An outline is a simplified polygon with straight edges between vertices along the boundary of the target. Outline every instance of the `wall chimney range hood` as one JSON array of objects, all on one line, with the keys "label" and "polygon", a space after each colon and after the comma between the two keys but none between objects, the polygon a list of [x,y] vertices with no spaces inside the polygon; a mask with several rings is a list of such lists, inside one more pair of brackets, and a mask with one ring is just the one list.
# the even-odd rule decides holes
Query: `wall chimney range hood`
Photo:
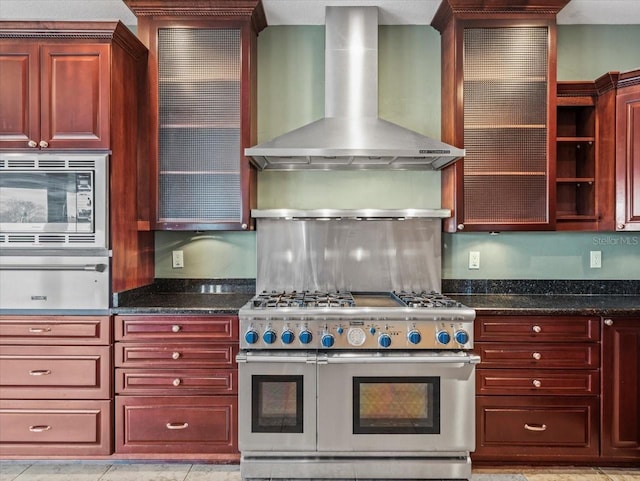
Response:
[{"label": "wall chimney range hood", "polygon": [[440,170],[465,155],[465,151],[384,120],[378,117],[378,8],[374,6],[327,6],[326,11],[325,92],[325,117],[264,143],[245,149],[245,153],[258,168],[265,170],[357,170],[361,169]]}]

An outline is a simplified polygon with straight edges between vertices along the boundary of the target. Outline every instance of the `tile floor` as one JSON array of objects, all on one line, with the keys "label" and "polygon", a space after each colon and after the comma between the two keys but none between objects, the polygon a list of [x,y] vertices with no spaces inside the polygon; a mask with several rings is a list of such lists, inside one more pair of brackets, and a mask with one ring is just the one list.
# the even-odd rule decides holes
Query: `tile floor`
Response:
[{"label": "tile floor", "polygon": [[[0,481],[241,481],[238,465],[174,464],[133,463],[112,464],[96,462],[80,462],[30,463],[14,461],[0,461]],[[627,468],[533,468],[475,469],[471,481],[640,481],[640,465],[637,469]]]}]

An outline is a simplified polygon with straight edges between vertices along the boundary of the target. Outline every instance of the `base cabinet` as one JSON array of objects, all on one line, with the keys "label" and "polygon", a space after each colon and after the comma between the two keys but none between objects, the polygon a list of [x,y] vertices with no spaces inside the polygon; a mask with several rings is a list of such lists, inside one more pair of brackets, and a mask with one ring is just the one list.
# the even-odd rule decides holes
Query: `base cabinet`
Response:
[{"label": "base cabinet", "polygon": [[234,316],[116,316],[115,331],[115,383],[116,387],[115,406],[115,454],[132,458],[157,457],[181,459],[194,458],[224,462],[237,462],[239,458],[237,438],[237,368],[235,357],[238,351],[238,319]]},{"label": "base cabinet", "polygon": [[602,401],[603,414],[601,431],[602,445],[602,458],[612,461],[629,461],[640,465],[640,317],[614,317],[603,319],[602,344],[603,353],[602,376],[603,380]]},{"label": "base cabinet", "polygon": [[599,457],[600,389],[600,319],[596,317],[566,316],[478,316],[475,325],[475,349],[481,357],[476,376],[476,449],[472,456],[473,461],[491,463],[543,463],[594,462]]},{"label": "base cabinet", "polygon": [[110,316],[0,316],[0,456],[70,456],[108,455],[112,454],[112,357]]}]

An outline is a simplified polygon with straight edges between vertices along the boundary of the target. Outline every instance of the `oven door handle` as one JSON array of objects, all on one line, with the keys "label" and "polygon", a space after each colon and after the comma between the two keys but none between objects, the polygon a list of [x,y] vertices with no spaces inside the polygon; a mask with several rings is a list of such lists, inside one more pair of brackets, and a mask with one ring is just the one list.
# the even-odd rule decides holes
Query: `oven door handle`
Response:
[{"label": "oven door handle", "polygon": [[13,271],[86,271],[105,272],[108,266],[105,264],[50,264],[5,264],[0,266],[0,270]]},{"label": "oven door handle", "polygon": [[244,352],[239,352],[236,357],[236,362],[239,363],[258,362],[263,363],[300,363],[315,364],[317,360],[316,354],[309,354],[305,356],[270,355],[264,354],[259,354]]},{"label": "oven door handle", "polygon": [[339,355],[332,356],[322,355],[318,357],[318,364],[378,364],[382,363],[389,364],[398,363],[413,364],[417,363],[428,364],[479,364],[481,359],[479,355],[472,353],[467,354],[440,356],[419,355],[406,357],[404,356],[380,356],[361,354],[363,355],[347,355],[343,356]]}]

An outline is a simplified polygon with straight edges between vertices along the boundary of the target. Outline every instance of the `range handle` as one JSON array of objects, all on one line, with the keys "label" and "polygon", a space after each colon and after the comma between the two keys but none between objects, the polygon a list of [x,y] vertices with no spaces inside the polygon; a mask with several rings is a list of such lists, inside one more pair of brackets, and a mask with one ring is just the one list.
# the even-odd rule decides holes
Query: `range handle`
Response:
[{"label": "range handle", "polygon": [[318,364],[410,364],[414,364],[418,363],[425,364],[457,364],[461,365],[472,364],[479,364],[481,359],[479,355],[472,353],[460,353],[462,354],[449,355],[445,356],[431,355],[401,356],[377,356],[373,354],[358,354],[336,355],[332,356],[322,355],[318,356]]},{"label": "range handle", "polygon": [[245,352],[240,352],[236,357],[236,362],[239,363],[257,362],[264,363],[300,363],[315,364],[317,360],[315,353],[309,353],[305,355],[289,356],[285,354],[275,355],[261,354],[257,354]]}]

